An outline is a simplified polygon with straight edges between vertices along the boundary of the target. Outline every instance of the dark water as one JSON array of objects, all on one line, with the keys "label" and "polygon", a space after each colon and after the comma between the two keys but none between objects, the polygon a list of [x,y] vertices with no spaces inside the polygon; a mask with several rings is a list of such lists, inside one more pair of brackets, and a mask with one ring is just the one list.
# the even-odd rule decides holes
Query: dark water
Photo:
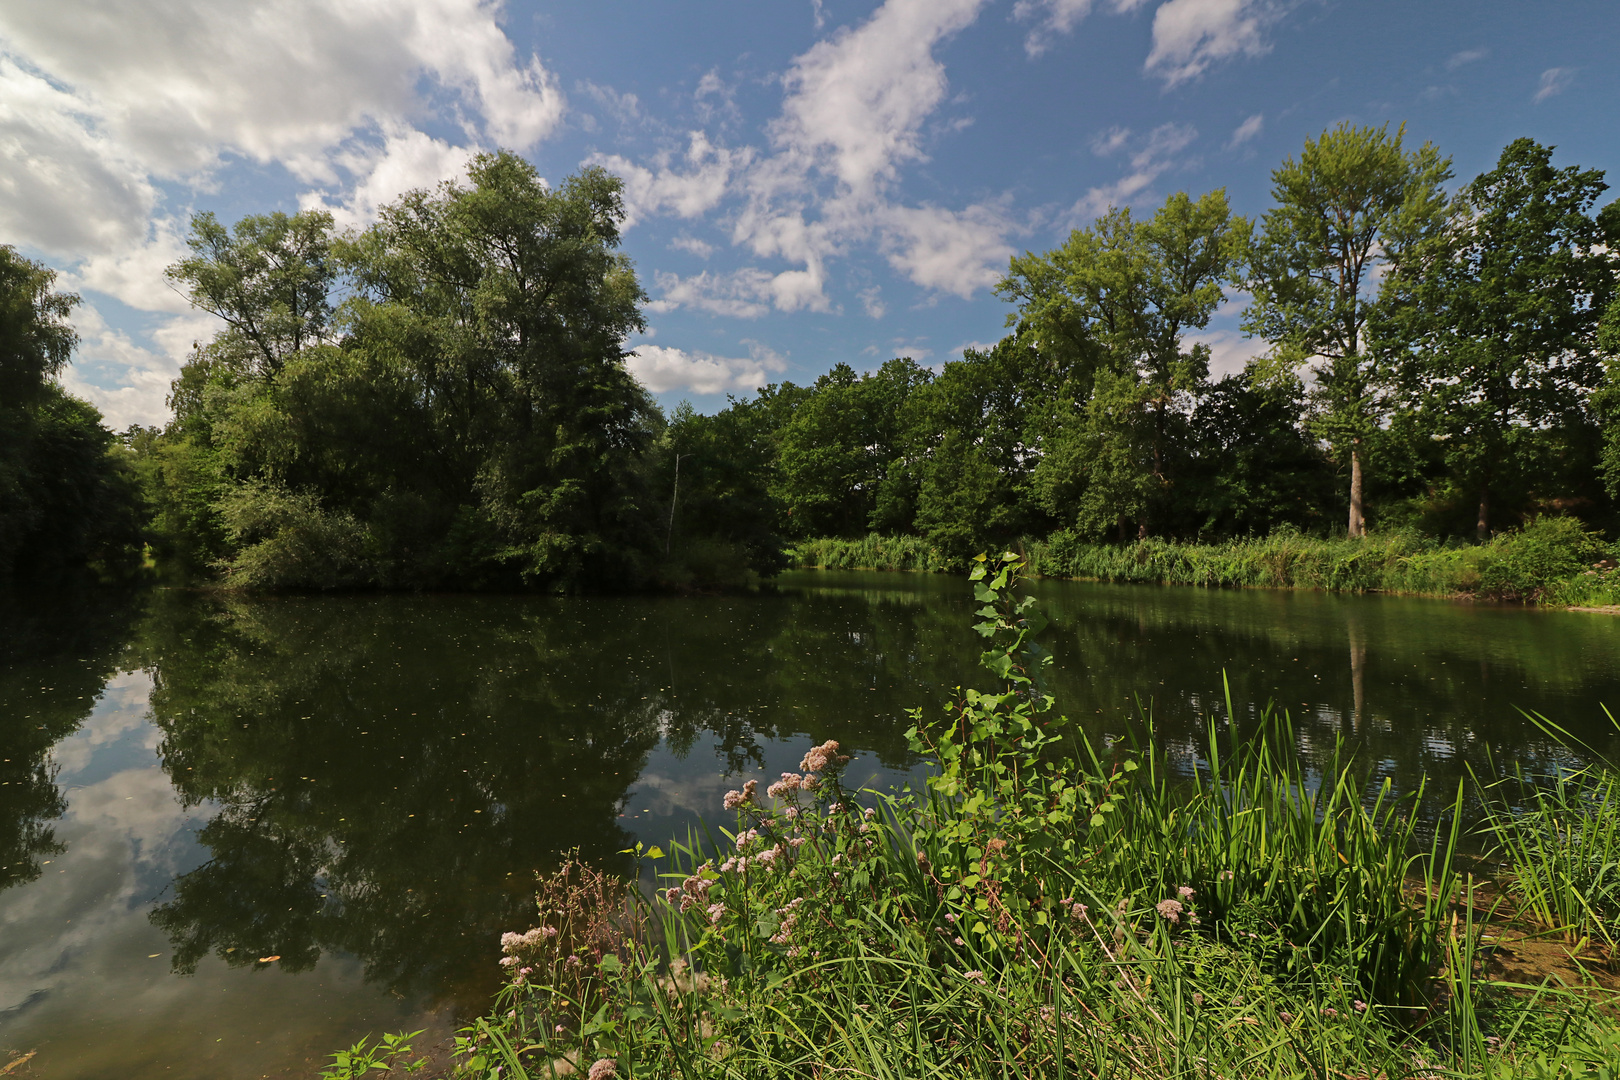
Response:
[{"label": "dark water", "polygon": [[[569,848],[610,864],[638,840],[656,844],[719,812],[720,795],[740,777],[791,768],[810,743],[835,737],[858,751],[857,779],[887,784],[916,771],[902,735],[907,707],[935,708],[951,686],[977,680],[965,582],[912,575],[790,574],[777,593],[746,597],[573,599],[436,596],[225,600],[168,592],[127,600],[52,598],[0,607],[0,1051],[37,1051],[36,1074],[56,1078],[310,1076],[327,1053],[369,1031],[425,1028],[440,1034],[483,1006],[495,984],[498,934],[530,925],[532,873]],[[1324,754],[1342,732],[1402,788],[1453,785],[1465,766],[1574,761],[1517,711],[1540,710],[1612,755],[1620,750],[1599,703],[1620,703],[1620,618],[1383,598],[1040,583],[1059,705],[1099,734],[1125,733],[1141,699],[1171,742],[1190,747],[1210,712],[1224,713],[1223,668],[1241,725],[1268,699],[1292,711],[1303,754]]]}]

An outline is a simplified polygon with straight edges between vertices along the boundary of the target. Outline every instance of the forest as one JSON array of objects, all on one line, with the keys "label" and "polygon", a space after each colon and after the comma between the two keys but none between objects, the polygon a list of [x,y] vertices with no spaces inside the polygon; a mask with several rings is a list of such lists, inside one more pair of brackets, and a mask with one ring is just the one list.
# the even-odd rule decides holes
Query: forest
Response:
[{"label": "forest", "polygon": [[[57,291],[52,270],[0,247],[0,579],[145,578],[252,590],[370,588],[564,591],[736,585],[778,572],[794,546],[828,538],[913,537],[964,569],[974,552],[1027,540],[1060,543],[1215,542],[1288,533],[1353,540],[1372,531],[1467,547],[1552,515],[1576,519],[1584,536],[1620,532],[1620,216],[1600,171],[1554,162],[1555,148],[1519,138],[1488,172],[1461,183],[1435,146],[1408,147],[1404,130],[1339,125],[1272,170],[1271,207],[1253,221],[1233,212],[1225,190],[1171,196],[1151,213],[1114,208],[1049,251],[1013,257],[996,291],[1009,305],[1005,337],[933,369],[901,356],[870,372],[840,362],[810,385],[770,384],[708,416],[684,404],[666,414],[624,366],[646,296],[619,242],[625,214],[620,180],[593,167],[550,187],[525,160],[504,151],[477,157],[464,180],[406,194],[362,231],[338,231],[325,211],[192,219],[188,257],[167,268],[167,280],[222,326],[190,356],[171,388],[169,423],[115,434],[56,381],[74,350],[73,295]],[[1257,354],[1239,371],[1217,374],[1202,334],[1225,305],[1236,305]]]}]

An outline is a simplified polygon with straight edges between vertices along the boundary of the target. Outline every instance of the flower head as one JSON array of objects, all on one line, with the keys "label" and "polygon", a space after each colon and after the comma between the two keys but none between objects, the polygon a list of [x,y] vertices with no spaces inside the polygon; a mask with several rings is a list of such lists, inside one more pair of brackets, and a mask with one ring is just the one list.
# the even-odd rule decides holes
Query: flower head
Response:
[{"label": "flower head", "polygon": [[1189,902],[1194,897],[1194,890],[1190,887],[1185,885],[1178,888],[1178,894],[1182,902]]},{"label": "flower head", "polygon": [[1156,904],[1156,911],[1164,920],[1172,924],[1178,924],[1185,907],[1175,899],[1167,899]]},{"label": "flower head", "polygon": [[613,1059],[603,1058],[594,1062],[587,1073],[587,1080],[610,1080],[618,1075],[616,1063]]}]

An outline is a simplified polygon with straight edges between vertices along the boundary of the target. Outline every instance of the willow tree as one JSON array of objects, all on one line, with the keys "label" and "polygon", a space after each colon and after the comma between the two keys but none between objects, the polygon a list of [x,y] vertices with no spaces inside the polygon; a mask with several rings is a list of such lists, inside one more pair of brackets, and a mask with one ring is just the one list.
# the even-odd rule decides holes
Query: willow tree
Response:
[{"label": "willow tree", "polygon": [[1379,299],[1379,280],[1386,265],[1398,262],[1443,224],[1447,202],[1441,185],[1451,176],[1449,163],[1429,143],[1410,153],[1403,149],[1404,126],[1391,136],[1386,129],[1341,125],[1306,143],[1299,158],[1288,157],[1272,174],[1275,207],[1266,213],[1250,258],[1248,289],[1254,298],[1244,317],[1244,330],[1273,344],[1270,361],[1291,371],[1309,363],[1314,369],[1312,427],[1350,467],[1348,535],[1365,535],[1364,492],[1367,444],[1388,411],[1387,378],[1369,347],[1367,328]]}]

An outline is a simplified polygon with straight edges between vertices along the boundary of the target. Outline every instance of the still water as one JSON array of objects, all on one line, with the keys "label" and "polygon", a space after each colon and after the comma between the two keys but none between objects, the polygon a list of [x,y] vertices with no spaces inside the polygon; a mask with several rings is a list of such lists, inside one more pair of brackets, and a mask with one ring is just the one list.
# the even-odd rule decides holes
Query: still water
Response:
[{"label": "still water", "polygon": [[[903,737],[909,707],[933,711],[952,686],[977,680],[966,583],[940,577],[814,572],[786,575],[775,592],[732,598],[343,597],[240,600],[165,591],[127,600],[56,598],[0,608],[0,1056],[37,1050],[32,1075],[72,1079],[310,1076],[331,1050],[371,1031],[424,1028],[440,1038],[483,1007],[497,980],[498,934],[530,925],[532,875],[570,848],[609,864],[638,840],[658,844],[719,813],[720,794],[744,777],[790,769],[809,744],[835,737],[859,754],[852,779],[886,785],[917,773]],[[1612,755],[1620,749],[1600,704],[1620,704],[1620,618],[1387,598],[1043,582],[1033,586],[1049,616],[1058,704],[1097,734],[1122,734],[1146,706],[1167,740],[1191,748],[1207,717],[1224,714],[1224,670],[1240,725],[1269,699],[1290,710],[1303,754],[1323,754],[1339,733],[1357,741],[1371,767],[1403,788],[1452,785],[1467,765],[1571,762],[1518,711],[1542,711]]]}]

